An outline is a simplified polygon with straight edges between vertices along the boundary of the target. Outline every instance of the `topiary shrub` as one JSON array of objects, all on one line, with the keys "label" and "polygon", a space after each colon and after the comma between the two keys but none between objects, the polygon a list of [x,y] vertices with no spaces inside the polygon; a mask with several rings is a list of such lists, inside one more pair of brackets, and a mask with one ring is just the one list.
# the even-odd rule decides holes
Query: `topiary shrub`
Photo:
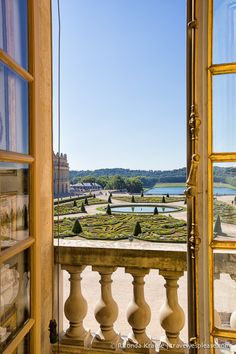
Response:
[{"label": "topiary shrub", "polygon": [[141,193],[141,198],[145,197],[144,196],[143,190]]},{"label": "topiary shrub", "polygon": [[96,198],[96,196],[97,195],[93,194],[93,198]]},{"label": "topiary shrub", "polygon": [[136,222],[136,223],[133,234],[135,236],[137,236],[142,233],[141,226],[139,222]]},{"label": "topiary shrub", "polygon": [[224,235],[223,231],[222,233],[221,221],[220,217],[218,214],[214,227],[214,233],[215,237],[217,235]]},{"label": "topiary shrub", "polygon": [[169,198],[169,193],[168,194],[167,192],[166,197]]},{"label": "topiary shrub", "polygon": [[108,198],[108,203],[112,204],[110,203],[112,203],[111,196],[110,194]]},{"label": "topiary shrub", "polygon": [[81,212],[86,213],[86,211],[83,201],[81,204]]},{"label": "topiary shrub", "polygon": [[76,200],[74,200],[73,205],[75,207],[77,207],[77,204]]},{"label": "topiary shrub", "polygon": [[135,199],[133,195],[132,194],[131,201],[133,203],[135,203]]},{"label": "topiary shrub", "polygon": [[112,192],[110,192],[110,197],[112,197]]},{"label": "topiary shrub", "polygon": [[165,197],[164,195],[162,198],[162,203],[165,203],[166,202]]},{"label": "topiary shrub", "polygon": [[79,221],[79,219],[76,219],[73,226],[72,231],[74,234],[79,234],[83,232],[81,225]]},{"label": "topiary shrub", "polygon": [[88,202],[87,196],[84,201],[85,205],[86,205],[90,204]]},{"label": "topiary shrub", "polygon": [[156,215],[158,215],[159,214],[157,206],[156,208],[155,206],[153,214]]},{"label": "topiary shrub", "polygon": [[108,205],[106,209],[106,214],[108,215],[112,215],[111,208],[109,204]]}]

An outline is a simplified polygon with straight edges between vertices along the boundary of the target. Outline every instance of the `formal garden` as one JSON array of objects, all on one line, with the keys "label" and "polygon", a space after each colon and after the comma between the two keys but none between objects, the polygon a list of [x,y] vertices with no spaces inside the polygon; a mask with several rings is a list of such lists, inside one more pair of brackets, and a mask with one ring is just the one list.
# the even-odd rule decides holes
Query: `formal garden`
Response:
[{"label": "formal garden", "polygon": [[77,199],[75,199],[71,201],[63,202],[65,201],[59,202],[59,204],[58,205],[54,205],[54,214],[57,215],[62,215],[73,214],[82,213],[86,212],[86,206],[100,204],[104,204],[104,200],[98,198],[94,196],[90,197],[86,197]]},{"label": "formal garden", "polygon": [[171,196],[167,195],[163,196],[146,196],[141,194],[140,196],[129,195],[121,196],[117,195],[113,195],[113,199],[114,198],[121,201],[133,203],[171,203],[176,202],[185,201],[185,196]]},{"label": "formal garden", "polygon": [[171,216],[172,215],[166,216],[158,214],[156,215],[117,215],[98,214],[77,218],[64,218],[60,220],[55,220],[55,236],[57,236],[59,231],[60,237],[67,237],[75,239],[81,237],[88,239],[105,240],[114,240],[129,239],[131,242],[134,237],[135,238],[148,241],[165,242],[186,242],[187,232],[186,221],[176,219]]},{"label": "formal garden", "polygon": [[216,200],[214,200],[214,220],[215,222],[217,218],[219,215],[221,222],[228,224],[232,224],[236,225],[236,208],[235,206],[222,201]]}]

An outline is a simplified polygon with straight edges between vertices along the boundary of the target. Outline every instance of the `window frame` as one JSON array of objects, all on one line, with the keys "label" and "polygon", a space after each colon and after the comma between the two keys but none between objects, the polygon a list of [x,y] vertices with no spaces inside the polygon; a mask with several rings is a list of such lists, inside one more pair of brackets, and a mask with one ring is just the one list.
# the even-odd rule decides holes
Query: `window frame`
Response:
[{"label": "window frame", "polygon": [[[12,247],[0,252],[0,264],[25,250],[29,250],[30,254],[31,290],[30,291],[30,317],[6,348],[2,354],[9,354],[13,352],[29,333],[30,335],[30,352],[35,353],[41,353],[41,348],[49,345],[49,339],[45,338],[46,344],[41,341],[42,329],[41,305],[42,301],[41,261],[46,251],[41,251],[41,246],[46,236],[42,236],[43,231],[42,214],[46,213],[45,208],[41,202],[44,193],[40,189],[42,175],[41,171],[46,148],[47,154],[52,154],[52,86],[44,87],[43,75],[49,74],[48,80],[50,84],[52,82],[51,73],[51,64],[46,57],[47,55],[51,60],[51,50],[52,46],[51,31],[51,1],[45,0],[28,0],[28,71],[22,67],[11,57],[0,48],[0,60],[11,69],[28,82],[29,87],[28,91],[29,119],[29,154],[23,154],[15,152],[0,150],[0,162],[25,163],[29,165],[29,180],[30,184],[29,193],[30,198],[29,211],[30,215],[29,228],[30,235],[27,239],[20,241]],[[48,160],[47,178],[49,175],[48,190],[48,197],[52,204],[47,207],[48,218],[51,222],[51,225],[46,227],[48,231],[47,240],[51,246],[49,263],[48,268],[52,269],[53,259],[52,236],[52,207],[53,203],[52,194],[52,158]],[[51,292],[48,307],[49,312],[47,317],[52,317],[52,270],[49,275],[51,278],[45,287]],[[45,139],[44,144],[42,144],[42,137],[45,130],[49,132]],[[41,53],[42,46],[47,46],[48,54]],[[40,121],[40,117],[47,108],[46,118]],[[41,36],[47,33],[46,44]],[[46,103],[42,109],[40,105],[45,98]],[[47,65],[46,70],[42,64]],[[48,332],[47,327],[44,331]],[[47,11],[44,14],[42,10]],[[44,319],[48,322],[48,318]]]}]

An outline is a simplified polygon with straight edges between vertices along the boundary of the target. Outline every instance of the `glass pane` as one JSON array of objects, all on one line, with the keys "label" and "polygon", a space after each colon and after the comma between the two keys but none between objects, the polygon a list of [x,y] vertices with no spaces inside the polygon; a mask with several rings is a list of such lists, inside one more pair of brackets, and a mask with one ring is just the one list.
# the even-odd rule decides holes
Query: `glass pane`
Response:
[{"label": "glass pane", "polygon": [[236,352],[236,341],[234,340],[218,338],[215,338],[214,342],[215,354],[232,354]]},{"label": "glass pane", "polygon": [[214,183],[213,219],[213,231],[214,239],[220,240],[231,241],[235,241],[236,235],[236,163],[216,163],[213,165]]},{"label": "glass pane", "polygon": [[20,344],[17,348],[17,349],[14,354],[30,354],[30,336],[31,335],[27,334],[23,341]]},{"label": "glass pane", "polygon": [[8,68],[0,61],[0,149],[11,151],[28,154],[28,83],[18,75]]},{"label": "glass pane", "polygon": [[236,0],[214,0],[213,29],[213,63],[221,63],[236,62]]},{"label": "glass pane", "polygon": [[11,341],[24,324],[29,319],[30,313],[30,287],[29,256],[28,250],[15,256],[0,266],[0,353],[5,347]]},{"label": "glass pane", "polygon": [[18,241],[25,239],[29,236],[29,174],[28,165],[3,163],[0,163],[0,250],[2,250],[13,245]]},{"label": "glass pane", "polygon": [[223,328],[229,328],[236,331],[236,265],[236,251],[226,250],[227,251],[222,250],[220,251],[215,251],[214,254],[214,308],[215,326]]},{"label": "glass pane", "polygon": [[236,127],[236,74],[228,74],[224,75],[217,75],[213,77],[213,152],[236,152],[236,141],[235,137]]},{"label": "glass pane", "polygon": [[27,0],[1,0],[0,5],[0,48],[4,50],[9,55],[18,63],[27,70],[28,64],[28,45],[27,22]]}]

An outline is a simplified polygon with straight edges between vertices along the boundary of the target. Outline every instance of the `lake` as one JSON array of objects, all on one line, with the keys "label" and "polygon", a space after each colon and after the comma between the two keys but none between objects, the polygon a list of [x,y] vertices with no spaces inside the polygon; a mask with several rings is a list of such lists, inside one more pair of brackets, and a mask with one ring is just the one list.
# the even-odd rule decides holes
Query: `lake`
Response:
[{"label": "lake", "polygon": [[[167,195],[165,194],[174,195],[183,195],[186,188],[187,187],[182,187],[175,186],[171,187],[157,187],[150,189],[143,194],[148,195]],[[214,190],[214,195],[236,195],[236,189],[234,189],[226,187],[215,187]]]}]

